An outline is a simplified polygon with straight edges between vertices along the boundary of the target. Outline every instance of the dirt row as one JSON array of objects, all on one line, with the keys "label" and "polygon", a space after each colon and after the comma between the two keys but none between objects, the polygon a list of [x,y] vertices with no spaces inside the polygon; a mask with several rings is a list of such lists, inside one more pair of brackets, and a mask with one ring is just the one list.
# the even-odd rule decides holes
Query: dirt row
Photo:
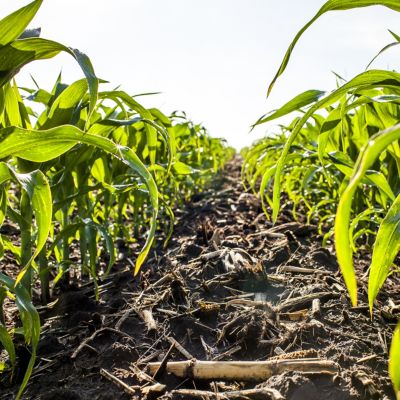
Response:
[{"label": "dirt row", "polygon": [[[127,253],[121,251],[119,263],[111,275],[101,283],[99,302],[95,300],[91,283],[62,293],[58,301],[40,309],[43,326],[38,362],[25,395],[25,399],[96,400],[123,399],[291,399],[295,400],[340,399],[394,399],[387,371],[388,348],[393,328],[400,315],[399,281],[391,278],[382,292],[372,323],[367,308],[364,276],[360,287],[360,306],[351,308],[331,247],[321,247],[321,238],[314,227],[292,219],[289,211],[283,211],[278,224],[274,227],[264,216],[258,199],[253,194],[244,192],[240,179],[240,160],[236,159],[214,180],[212,188],[193,197],[183,210],[176,210],[177,224],[173,237],[166,249],[161,246],[154,252],[139,278],[133,278]],[[11,399],[17,387],[4,376],[0,383],[0,399]],[[23,373],[29,353],[22,344],[19,348],[19,379]],[[368,269],[368,260],[366,256],[356,264],[360,274]],[[243,363],[257,361],[257,365]]]}]

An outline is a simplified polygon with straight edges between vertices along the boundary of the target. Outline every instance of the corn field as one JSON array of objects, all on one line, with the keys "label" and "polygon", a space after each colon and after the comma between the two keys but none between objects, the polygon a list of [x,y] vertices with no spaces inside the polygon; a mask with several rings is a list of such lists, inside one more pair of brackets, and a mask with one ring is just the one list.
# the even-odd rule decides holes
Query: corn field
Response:
[{"label": "corn field", "polygon": [[[17,343],[23,341],[29,350],[29,361],[18,386],[17,400],[23,396],[36,365],[42,324],[38,309],[49,306],[58,290],[91,283],[96,301],[100,302],[102,285],[120,260],[121,251],[127,252],[132,276],[139,277],[154,248],[167,252],[178,222],[174,216],[197,196],[213,187],[212,183],[236,154],[225,140],[210,136],[205,127],[192,121],[182,111],[167,115],[155,108],[144,108],[139,97],[120,90],[103,90],[105,82],[99,79],[88,56],[80,51],[40,36],[40,29],[28,29],[29,24],[42,5],[42,0],[36,0],[0,20],[0,262],[12,259],[19,269],[15,277],[0,271],[0,340],[5,356],[0,358],[0,373],[7,375],[11,382],[18,367]],[[271,226],[277,223],[283,210],[290,210],[291,219],[316,228],[324,246],[333,244],[342,276],[353,308],[360,306],[359,299],[363,292],[362,278],[353,261],[371,254],[367,275],[368,312],[371,320],[380,319],[379,296],[388,278],[399,275],[398,258],[400,247],[400,74],[394,71],[373,69],[374,58],[365,71],[349,80],[337,76],[337,87],[334,91],[308,90],[294,97],[281,107],[260,117],[252,127],[268,123],[293,113],[293,121],[242,150],[241,178],[245,194],[254,193],[260,199],[262,211]],[[82,78],[70,84],[64,83],[61,73],[48,91],[32,80],[32,87],[19,87],[15,78],[20,69],[33,62],[52,58],[63,51],[76,61],[82,72]],[[298,33],[290,45],[268,89],[269,94],[289,63],[293,50],[303,34],[326,12],[381,5],[400,13],[400,6],[396,0],[329,0]],[[197,254],[194,263],[222,256],[224,265],[240,262],[260,265],[250,255],[238,252],[235,257],[219,248],[223,242],[216,229],[209,239],[205,222],[202,228],[203,241],[214,243],[211,255]],[[400,325],[393,323],[388,370],[395,394],[400,400]],[[216,308],[201,299],[198,311],[205,313],[212,312]],[[14,304],[19,316],[11,322],[4,310]],[[400,36],[391,31],[393,41],[376,55],[400,44]],[[17,232],[13,237],[3,232],[11,227]],[[165,276],[180,281],[173,270]],[[229,330],[224,326],[216,344]],[[157,364],[153,378],[158,376],[161,366]],[[201,337],[203,348],[211,352]]]}]

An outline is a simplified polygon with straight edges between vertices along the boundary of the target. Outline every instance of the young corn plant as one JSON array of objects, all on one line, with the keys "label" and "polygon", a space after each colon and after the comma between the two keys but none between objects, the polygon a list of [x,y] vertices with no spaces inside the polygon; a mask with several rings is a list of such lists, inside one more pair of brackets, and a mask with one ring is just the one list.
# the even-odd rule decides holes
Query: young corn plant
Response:
[{"label": "young corn plant", "polygon": [[[61,280],[68,285],[72,271],[78,279],[93,280],[97,296],[98,280],[109,272],[116,259],[116,244],[140,241],[143,249],[136,255],[135,275],[139,271],[152,247],[157,231],[163,232],[166,242],[171,235],[174,221],[173,208],[179,206],[195,192],[202,190],[212,176],[233,154],[233,149],[227,148],[221,139],[211,138],[202,126],[194,124],[183,115],[175,113],[169,118],[157,109],[146,109],[132,96],[120,90],[99,91],[99,82],[88,57],[79,51],[39,37],[41,30],[25,30],[43,2],[36,0],[0,21],[0,56],[4,61],[0,77],[0,227],[6,221],[18,225],[21,232],[19,245],[5,235],[0,235],[0,261],[6,251],[12,254],[21,268],[16,280],[0,272],[0,342],[8,354],[11,373],[17,364],[14,335],[22,334],[27,345],[31,345],[31,357],[17,396],[20,398],[33,370],[40,331],[40,320],[31,298],[31,290],[36,278],[40,280],[42,303],[47,304],[51,295],[51,287]],[[62,51],[72,54],[82,68],[85,78],[68,85],[63,84],[60,75],[51,91],[40,88],[35,81],[36,89],[18,88],[13,78],[23,66],[32,61],[54,57]],[[4,318],[3,307],[6,297],[15,302],[20,312],[22,328],[15,328]],[[171,220],[170,224],[158,223],[157,215],[162,212]],[[80,272],[73,268],[77,249],[79,249]]]},{"label": "young corn plant", "polygon": [[[264,191],[273,181],[272,198],[265,196],[272,209],[272,220],[276,221],[281,205],[281,193],[286,191],[294,204],[300,200],[294,196],[291,175],[301,182],[295,189],[305,197],[303,201],[306,205],[315,203],[312,192],[304,193],[304,176],[308,185],[310,176],[320,173],[326,180],[326,191],[319,204],[328,204],[331,198],[339,200],[335,215],[334,230],[336,251],[340,267],[353,305],[357,305],[357,280],[353,263],[353,253],[356,247],[354,240],[362,236],[369,242],[375,235],[368,284],[368,300],[372,317],[374,302],[387,277],[392,273],[392,266],[400,248],[400,182],[398,178],[400,170],[400,127],[398,123],[400,115],[400,74],[394,71],[378,70],[367,70],[337,88],[330,93],[313,90],[307,91],[297,96],[277,110],[260,118],[255,125],[264,123],[296,111],[304,110],[302,115],[294,121],[284,139],[275,143],[273,138],[268,138],[247,151],[243,175],[252,188],[256,187],[253,175],[261,178],[261,194],[264,198]],[[318,12],[298,33],[290,45],[277,72],[268,89],[269,94],[278,78],[286,68],[293,50],[301,35],[322,15],[330,11],[351,9],[376,5],[381,5],[396,11],[400,11],[399,1],[345,0],[328,0]],[[390,354],[389,372],[398,398],[400,398],[400,366],[399,325],[394,333]],[[299,146],[307,147],[307,138],[316,143],[313,161],[319,167],[308,169],[306,160],[300,154]],[[270,161],[267,155],[271,154],[273,146],[282,146],[279,156]],[[379,54],[398,43],[400,37],[392,33],[396,41],[382,49]],[[309,130],[309,121],[312,117],[316,121],[313,129]],[[324,109],[326,117],[322,118],[315,113]],[[375,216],[370,223],[371,215]],[[378,225],[377,233],[374,225]]]},{"label": "young corn plant", "polygon": [[[19,251],[5,240],[1,240],[1,253],[7,246],[14,249],[22,268],[15,281],[2,273],[0,274],[2,307],[5,296],[15,299],[23,323],[22,330],[26,343],[31,345],[31,358],[23,379],[17,398],[20,397],[32,371],[40,329],[39,317],[30,300],[30,291],[32,279],[32,268],[36,268],[35,259],[45,246],[52,222],[52,199],[48,179],[42,171],[36,167],[38,163],[45,163],[58,157],[78,144],[84,143],[104,151],[126,164],[143,179],[149,190],[153,207],[152,218],[152,228],[147,242],[137,262],[139,268],[150,248],[158,207],[157,188],[151,175],[131,149],[116,144],[105,138],[93,135],[73,126],[60,126],[65,115],[60,115],[61,105],[55,106],[54,110],[38,129],[32,128],[28,115],[28,111],[24,108],[16,86],[9,82],[20,68],[31,61],[53,57],[61,51],[67,52],[74,56],[81,65],[86,77],[85,84],[89,91],[88,117],[92,115],[96,103],[98,83],[89,60],[84,54],[66,47],[58,43],[39,38],[39,31],[24,31],[42,3],[41,1],[34,1],[0,21],[0,51],[2,59],[7,61],[2,67],[0,86],[0,119],[1,163],[1,224],[8,217],[19,225],[21,232],[21,247]],[[0,340],[9,355],[11,367],[15,367],[15,349],[11,338],[12,332],[6,328],[4,318],[2,318]],[[21,192],[18,212],[9,203],[10,197],[5,187],[10,180],[19,185]],[[33,236],[32,216],[35,216],[36,226]],[[34,237],[36,244],[34,249],[33,242]]]}]

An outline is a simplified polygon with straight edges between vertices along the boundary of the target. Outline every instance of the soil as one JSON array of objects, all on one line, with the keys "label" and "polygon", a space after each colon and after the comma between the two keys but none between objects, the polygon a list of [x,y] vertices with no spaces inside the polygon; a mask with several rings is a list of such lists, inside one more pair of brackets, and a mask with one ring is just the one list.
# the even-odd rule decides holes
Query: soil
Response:
[{"label": "soil", "polygon": [[[306,225],[301,219],[294,221],[288,208],[283,210],[278,224],[272,226],[263,213],[258,197],[244,191],[240,178],[240,160],[236,158],[216,177],[210,190],[194,196],[184,209],[176,211],[177,222],[173,237],[166,248],[154,251],[139,277],[133,277],[126,253],[121,254],[121,260],[110,276],[101,282],[99,302],[95,299],[93,286],[89,284],[63,292],[55,303],[39,308],[43,327],[36,366],[24,395],[24,399],[61,400],[164,399],[276,399],[298,400],[395,399],[387,370],[388,348],[393,330],[400,313],[399,276],[390,277],[379,297],[371,323],[367,306],[365,274],[359,286],[359,307],[351,307],[338,267],[332,247],[321,247],[322,239],[314,226]],[[255,361],[304,360],[304,366],[311,359],[316,361],[318,367],[311,373],[298,370],[279,371],[275,368],[271,377],[254,382],[243,379],[197,379],[192,368],[186,368],[187,377],[177,377],[168,371],[168,362],[195,359],[205,361]],[[0,382],[0,399],[13,399],[30,355],[23,345],[18,350],[19,371],[11,384],[9,376],[3,375]],[[368,255],[362,253],[357,262],[359,276],[366,272],[369,264]],[[155,373],[149,373],[148,364],[162,362]],[[329,361],[333,371],[324,366]],[[8,316],[15,312],[10,307]]]}]

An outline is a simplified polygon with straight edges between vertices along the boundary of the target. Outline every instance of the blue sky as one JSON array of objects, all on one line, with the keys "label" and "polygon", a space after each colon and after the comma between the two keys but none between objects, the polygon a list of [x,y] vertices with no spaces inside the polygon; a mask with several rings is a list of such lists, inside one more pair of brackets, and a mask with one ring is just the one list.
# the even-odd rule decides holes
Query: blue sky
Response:
[{"label": "blue sky", "polygon": [[[370,60],[383,46],[392,41],[387,29],[400,33],[400,14],[378,6],[352,11],[331,13],[324,16],[305,34],[296,48],[288,68],[276,85],[270,97],[266,100],[266,90],[294,34],[314,15],[325,1],[319,0],[123,0],[45,0],[31,27],[42,26],[42,36],[79,49],[90,56],[98,76],[111,82],[113,86],[121,85],[130,94],[159,91],[163,94],[142,99],[144,105],[158,107],[166,113],[176,110],[184,110],[195,122],[203,122],[213,136],[224,137],[237,148],[250,144],[254,139],[274,130],[275,124],[262,126],[250,134],[249,126],[263,114],[281,105],[305,89],[333,89],[335,85],[334,71],[348,79],[362,71]],[[82,77],[80,69],[68,55],[60,55],[53,60],[36,62],[25,68],[18,76],[18,84],[30,85],[29,74],[33,75],[41,86],[49,89],[62,67],[65,82],[69,83]],[[390,50],[374,64],[374,68],[396,68],[399,64],[400,46]],[[20,0],[2,0],[1,14],[5,15],[28,2]]]}]

